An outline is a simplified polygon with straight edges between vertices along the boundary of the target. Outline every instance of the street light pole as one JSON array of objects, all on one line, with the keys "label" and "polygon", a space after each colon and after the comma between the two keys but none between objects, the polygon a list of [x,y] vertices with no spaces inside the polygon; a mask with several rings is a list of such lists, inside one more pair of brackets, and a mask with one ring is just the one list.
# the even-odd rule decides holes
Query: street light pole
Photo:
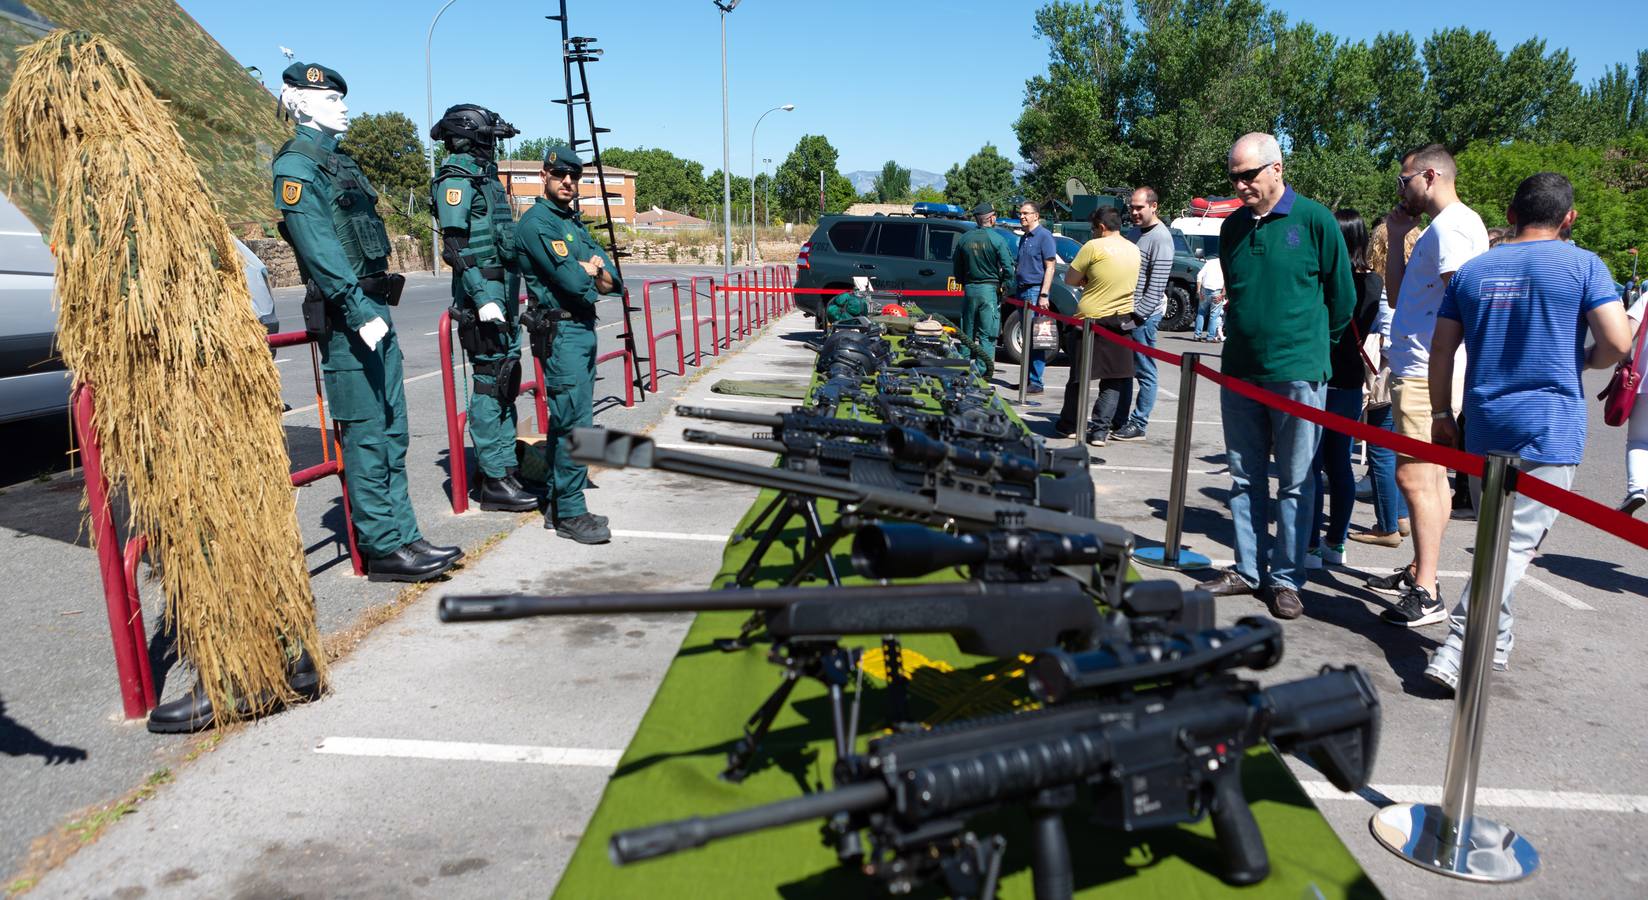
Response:
[{"label": "street light pole", "polygon": [[[763,217],[765,226],[770,228],[770,194],[773,177],[769,174],[769,178],[765,188],[765,199],[763,207]],[[772,158],[763,158],[763,164],[766,165],[772,162]]]},{"label": "street light pole", "polygon": [[[432,90],[432,70],[431,53],[433,32],[438,21],[444,13],[457,0],[446,0],[432,19],[427,32],[425,57],[426,67],[426,124],[432,133],[434,125]],[[440,254],[436,251],[439,243],[438,226],[433,207],[430,212],[431,216],[431,246],[432,272],[437,275],[441,272]],[[430,138],[428,159],[431,182],[433,182],[436,172],[435,160],[436,152],[434,140]]]},{"label": "street light pole", "polygon": [[751,231],[748,257],[753,263],[756,253],[755,214],[753,193],[756,170],[755,139],[758,128],[765,116],[775,111],[793,111],[796,107],[792,104],[785,104],[768,110],[761,115],[752,129],[751,150],[751,175],[750,179],[751,191],[750,225]]},{"label": "street light pole", "polygon": [[724,237],[723,275],[724,283],[730,276],[732,245],[731,240],[730,175],[730,111],[728,101],[728,79],[725,18],[742,0],[711,0],[720,11],[723,118],[723,215]]}]

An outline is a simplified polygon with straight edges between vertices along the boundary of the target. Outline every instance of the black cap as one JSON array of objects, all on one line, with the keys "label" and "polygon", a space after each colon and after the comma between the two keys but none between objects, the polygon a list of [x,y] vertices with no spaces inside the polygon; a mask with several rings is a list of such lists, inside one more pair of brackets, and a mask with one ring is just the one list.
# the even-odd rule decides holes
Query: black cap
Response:
[{"label": "black cap", "polygon": [[547,170],[552,170],[560,168],[582,171],[584,164],[572,147],[556,139],[551,138],[546,149],[543,166]]},{"label": "black cap", "polygon": [[334,90],[343,95],[347,95],[347,83],[336,70],[319,64],[295,62],[284,70],[282,77],[284,84],[300,88],[326,90]]},{"label": "black cap", "polygon": [[976,217],[991,215],[995,213],[996,211],[992,203],[986,201],[978,204],[972,209],[971,214]]}]

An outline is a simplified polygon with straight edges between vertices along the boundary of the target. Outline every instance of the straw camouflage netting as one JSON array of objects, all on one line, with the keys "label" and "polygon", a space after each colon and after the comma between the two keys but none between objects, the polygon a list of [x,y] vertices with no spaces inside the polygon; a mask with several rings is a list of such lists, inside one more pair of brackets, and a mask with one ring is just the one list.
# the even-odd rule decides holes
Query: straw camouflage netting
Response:
[{"label": "straw camouflage netting", "polygon": [[182,656],[197,668],[221,724],[242,697],[258,712],[293,698],[284,677],[288,648],[319,646],[281,419],[280,385],[226,225],[168,113],[121,50],[85,32],[57,31],[23,50],[0,117],[6,171],[50,187],[61,355],[79,383],[96,386],[95,428],[111,485],[125,489],[131,503],[129,530],[150,536],[150,556],[161,578]]}]

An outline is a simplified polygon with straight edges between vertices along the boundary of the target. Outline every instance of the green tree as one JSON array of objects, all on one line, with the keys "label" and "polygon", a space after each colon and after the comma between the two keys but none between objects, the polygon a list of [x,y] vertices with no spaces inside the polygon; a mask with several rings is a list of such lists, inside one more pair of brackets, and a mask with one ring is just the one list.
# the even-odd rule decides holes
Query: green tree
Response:
[{"label": "green tree", "polygon": [[875,177],[872,192],[876,198],[875,202],[892,203],[907,200],[911,192],[911,174],[909,169],[901,167],[894,160],[888,160],[883,166],[880,173]]},{"label": "green tree", "polygon": [[988,201],[1002,209],[1016,192],[1012,161],[999,154],[994,145],[987,143],[963,163],[954,165],[946,173],[946,196],[950,202],[966,207]]},{"label": "green tree", "polygon": [[529,160],[541,162],[547,154],[550,138],[532,138],[514,142],[509,147],[503,158],[511,160]]},{"label": "green tree", "polygon": [[417,126],[404,114],[392,111],[379,114],[363,114],[352,119],[349,130],[340,142],[339,149],[354,158],[379,194],[382,201],[395,210],[407,212],[410,197],[414,209],[428,209],[430,182],[427,159]]},{"label": "green tree", "polygon": [[920,202],[943,203],[947,201],[944,192],[930,185],[924,185],[915,189],[910,198],[911,202]]},{"label": "green tree", "polygon": [[849,180],[837,171],[838,152],[823,135],[804,135],[776,171],[774,183],[774,204],[786,220],[802,221],[815,215],[819,207],[820,174],[824,174],[825,211],[840,211],[855,201],[857,194]]},{"label": "green tree", "polygon": [[721,193],[718,174],[713,193],[708,190],[702,164],[678,157],[666,150],[654,148],[621,149],[609,148],[602,151],[603,164],[636,172],[637,210],[647,210],[653,206],[683,212],[719,201]]}]

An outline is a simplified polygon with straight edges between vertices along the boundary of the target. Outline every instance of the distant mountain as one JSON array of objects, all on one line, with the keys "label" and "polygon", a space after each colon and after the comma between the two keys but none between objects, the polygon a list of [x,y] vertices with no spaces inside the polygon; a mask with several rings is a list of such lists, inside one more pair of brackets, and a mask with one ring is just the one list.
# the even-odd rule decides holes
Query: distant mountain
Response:
[{"label": "distant mountain", "polygon": [[[943,175],[923,170],[911,169],[911,188],[916,189],[927,185],[941,191],[945,189],[946,181]],[[856,171],[845,174],[852,183],[855,190],[862,194],[874,189],[874,179],[879,176],[880,170],[873,171]]]}]

